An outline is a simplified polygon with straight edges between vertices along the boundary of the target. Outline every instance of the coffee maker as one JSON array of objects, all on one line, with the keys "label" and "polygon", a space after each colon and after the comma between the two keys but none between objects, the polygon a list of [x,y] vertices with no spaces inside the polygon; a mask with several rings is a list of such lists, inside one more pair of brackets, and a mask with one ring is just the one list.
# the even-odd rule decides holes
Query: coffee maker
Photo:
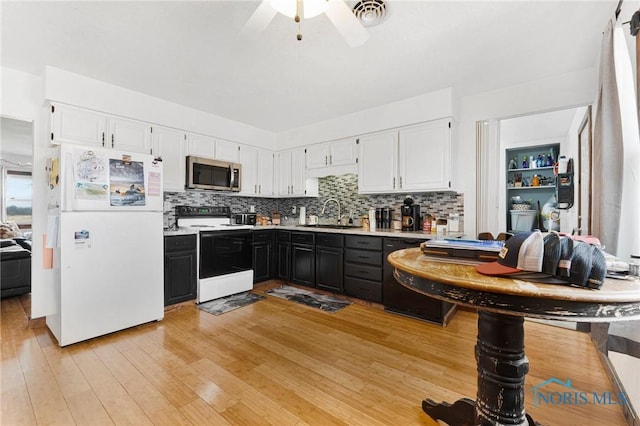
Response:
[{"label": "coffee maker", "polygon": [[421,229],[420,205],[413,205],[413,199],[409,198],[406,198],[403,205],[401,206],[402,226],[402,231],[414,231]]}]

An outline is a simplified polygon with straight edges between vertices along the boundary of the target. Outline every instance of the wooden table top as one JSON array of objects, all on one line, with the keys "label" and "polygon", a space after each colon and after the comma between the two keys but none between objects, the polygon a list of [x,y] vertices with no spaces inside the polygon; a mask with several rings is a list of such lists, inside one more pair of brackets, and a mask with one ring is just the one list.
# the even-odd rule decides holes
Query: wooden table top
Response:
[{"label": "wooden table top", "polygon": [[[573,306],[590,312],[584,313],[585,317],[612,318],[629,319],[640,316],[640,280],[626,280],[606,279],[601,289],[597,290],[558,284],[546,284],[512,278],[483,275],[476,271],[475,266],[434,260],[423,255],[418,247],[391,252],[387,260],[406,278],[398,280],[404,285],[416,291],[456,303],[488,308],[493,310],[515,312],[512,308],[502,309],[499,305],[501,296],[505,297],[511,302],[516,301],[522,306],[535,304],[531,300],[544,301],[545,308],[531,307],[529,313],[534,314],[540,310],[536,316],[573,317],[573,312],[562,313],[560,309],[569,309]],[[439,283],[448,287],[446,292],[435,288],[428,283]],[[476,300],[481,295],[495,294],[490,298],[482,296],[483,301]],[[615,309],[607,311],[614,306],[625,306],[624,310]],[[455,289],[464,290],[464,296],[455,293]],[[554,302],[557,306],[555,311],[549,310]],[[592,305],[590,309],[586,309],[587,305]]]}]

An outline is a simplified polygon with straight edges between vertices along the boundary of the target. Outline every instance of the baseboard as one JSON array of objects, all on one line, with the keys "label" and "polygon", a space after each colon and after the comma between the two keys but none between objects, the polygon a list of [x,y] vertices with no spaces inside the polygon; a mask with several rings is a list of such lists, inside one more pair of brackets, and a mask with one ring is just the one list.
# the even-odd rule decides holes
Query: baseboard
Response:
[{"label": "baseboard", "polygon": [[[608,357],[600,351],[598,351],[599,356],[602,363],[608,376],[611,380],[614,386],[614,390],[617,395],[617,393],[626,392],[615,370]],[[625,418],[629,426],[640,426],[640,420],[629,400],[625,399],[624,403],[621,407]]]}]

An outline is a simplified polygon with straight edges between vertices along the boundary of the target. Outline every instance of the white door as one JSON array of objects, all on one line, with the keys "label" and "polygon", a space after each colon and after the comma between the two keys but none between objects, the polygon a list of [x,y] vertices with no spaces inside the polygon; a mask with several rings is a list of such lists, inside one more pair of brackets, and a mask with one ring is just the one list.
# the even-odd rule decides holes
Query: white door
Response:
[{"label": "white door", "polygon": [[242,167],[241,186],[240,194],[252,196],[258,194],[258,149],[250,146],[241,146],[240,151],[240,163]]},{"label": "white door", "polygon": [[258,178],[257,182],[258,186],[258,193],[263,196],[274,196],[274,154],[270,151],[260,149],[258,152]]},{"label": "white door", "polygon": [[306,169],[320,169],[329,166],[329,146],[326,144],[320,144],[318,145],[313,145],[306,147]]},{"label": "white door", "polygon": [[105,142],[107,129],[107,115],[87,110],[56,104],[52,104],[52,139],[56,142],[63,142],[81,144],[89,146],[103,147],[107,144]]},{"label": "white door", "polygon": [[215,142],[214,138],[208,136],[196,134],[188,134],[187,155],[209,158],[215,158]]},{"label": "white door", "polygon": [[351,138],[333,142],[330,144],[329,159],[329,165],[333,166],[350,165],[355,165],[357,157],[357,147],[356,140]]},{"label": "white door", "polygon": [[440,120],[417,126],[399,130],[399,190],[406,191],[449,190],[450,186],[450,129],[448,120]]},{"label": "white door", "polygon": [[221,160],[224,160],[232,162],[239,162],[240,148],[239,144],[232,142],[221,140],[215,140],[215,153],[214,158]]},{"label": "white door", "polygon": [[184,191],[185,187],[185,155],[184,155],[186,140],[186,133],[173,129],[156,126],[152,129],[153,135],[153,155],[162,157],[163,163],[163,182],[164,190],[169,191]]},{"label": "white door", "polygon": [[358,183],[359,193],[370,193],[391,192],[397,190],[397,132],[393,131],[364,136],[359,139],[360,151],[358,166]]},{"label": "white door", "polygon": [[151,127],[149,124],[132,120],[110,117],[109,122],[110,133],[108,142],[109,147],[124,151],[129,151],[149,154],[151,151]]},{"label": "white door", "polygon": [[292,151],[284,151],[278,153],[278,169],[277,174],[278,178],[278,182],[277,186],[278,190],[278,195],[284,196],[288,196],[292,194],[291,185],[291,167]]},{"label": "white door", "polygon": [[296,149],[291,152],[291,187],[292,185],[291,193],[292,195],[301,196],[305,196],[305,168],[304,164],[305,156],[304,149],[302,148],[300,149]]},{"label": "white door", "polygon": [[158,212],[66,212],[61,215],[60,232],[61,247],[60,270],[61,275],[60,302],[61,329],[59,343],[62,346],[163,318],[164,311],[163,255],[162,213]]}]

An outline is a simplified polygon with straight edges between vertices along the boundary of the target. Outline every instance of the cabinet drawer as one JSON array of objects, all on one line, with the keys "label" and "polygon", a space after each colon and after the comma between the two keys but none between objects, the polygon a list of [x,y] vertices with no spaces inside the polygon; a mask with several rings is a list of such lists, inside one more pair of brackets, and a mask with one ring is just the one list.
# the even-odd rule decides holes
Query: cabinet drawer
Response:
[{"label": "cabinet drawer", "polygon": [[313,245],[315,240],[314,239],[315,236],[314,233],[308,232],[292,232],[291,235],[291,242],[295,244],[302,244]]},{"label": "cabinet drawer", "polygon": [[373,250],[382,250],[382,238],[378,237],[364,236],[346,235],[345,238],[345,246],[353,248]]},{"label": "cabinet drawer", "polygon": [[393,251],[413,247],[419,247],[423,240],[419,239],[414,239],[416,240],[411,239],[391,238],[384,238],[384,249],[385,253],[389,253]]},{"label": "cabinet drawer", "polygon": [[168,236],[164,238],[165,252],[172,252],[181,251],[196,250],[197,242],[196,235],[194,234],[191,235]]},{"label": "cabinet drawer", "polygon": [[291,239],[291,232],[289,231],[278,231],[277,234],[277,240],[280,241],[289,242]]},{"label": "cabinet drawer", "polygon": [[347,249],[345,253],[345,262],[361,263],[378,266],[382,266],[382,254],[379,252],[375,252],[363,250]]},{"label": "cabinet drawer", "polygon": [[344,284],[345,293],[349,295],[361,299],[381,303],[382,301],[382,285],[379,283],[369,281],[355,278],[345,277]]},{"label": "cabinet drawer", "polygon": [[254,231],[253,234],[253,241],[256,242],[260,242],[271,241],[273,235],[272,231],[268,230],[264,230],[266,231]]},{"label": "cabinet drawer", "polygon": [[369,266],[357,264],[349,263],[345,263],[344,266],[345,275],[347,276],[376,281],[382,281],[382,268],[380,267]]},{"label": "cabinet drawer", "polygon": [[325,234],[319,233],[321,234],[316,234],[316,238],[315,240],[317,246],[330,247],[334,247],[338,248],[343,247],[343,235],[337,234]]}]

